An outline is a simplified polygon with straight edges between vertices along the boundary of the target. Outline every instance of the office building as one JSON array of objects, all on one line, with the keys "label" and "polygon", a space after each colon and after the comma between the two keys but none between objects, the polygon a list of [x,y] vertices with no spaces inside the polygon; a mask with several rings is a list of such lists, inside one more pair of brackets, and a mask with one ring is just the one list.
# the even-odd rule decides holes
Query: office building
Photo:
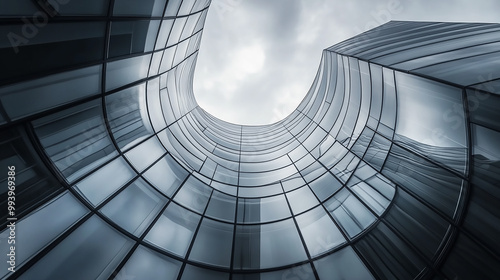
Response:
[{"label": "office building", "polygon": [[[193,91],[193,76],[209,0],[17,1],[6,3],[0,20],[2,71],[0,78],[0,138],[2,231],[0,235],[1,265],[0,277],[22,279],[260,279],[496,279],[500,274],[500,182],[499,171],[500,147],[500,24],[392,21],[324,50],[318,72],[307,95],[294,112],[280,122],[259,126],[234,125],[215,118],[197,105]],[[14,250],[14,269],[9,261]]]}]

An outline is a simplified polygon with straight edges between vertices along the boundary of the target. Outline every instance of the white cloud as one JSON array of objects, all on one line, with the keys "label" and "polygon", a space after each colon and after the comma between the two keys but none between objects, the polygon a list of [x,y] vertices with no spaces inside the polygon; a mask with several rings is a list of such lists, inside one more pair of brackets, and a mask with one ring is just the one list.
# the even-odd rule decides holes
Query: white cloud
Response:
[{"label": "white cloud", "polygon": [[457,1],[443,3],[430,0],[384,0],[380,1],[360,0],[341,1],[334,0],[213,0],[206,22],[196,69],[194,87],[195,95],[200,106],[215,116],[227,121],[243,124],[262,124],[271,123],[283,118],[294,110],[303,98],[311,85],[319,65],[322,50],[330,46],[364,31],[369,27],[391,20],[461,21],[500,22],[500,4],[499,0]]},{"label": "white cloud", "polygon": [[262,70],[265,60],[265,55],[263,49],[261,45],[255,44],[255,45],[242,48],[233,53],[232,58],[231,65],[230,63],[229,71],[233,72],[238,79],[242,79],[248,74],[255,73]]}]

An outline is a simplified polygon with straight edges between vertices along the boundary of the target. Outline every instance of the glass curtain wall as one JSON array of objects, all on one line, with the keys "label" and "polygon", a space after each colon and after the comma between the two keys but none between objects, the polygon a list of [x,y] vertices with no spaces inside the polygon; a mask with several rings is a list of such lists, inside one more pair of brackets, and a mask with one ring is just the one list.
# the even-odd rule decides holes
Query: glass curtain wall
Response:
[{"label": "glass curtain wall", "polygon": [[[265,126],[241,126],[218,120],[197,105],[192,89],[193,73],[210,0],[88,1],[34,1],[8,3],[0,21],[0,30],[7,35],[1,42],[0,51],[7,60],[0,79],[0,152],[3,165],[1,207],[8,210],[8,166],[15,166],[16,186],[15,215],[2,210],[2,228],[6,228],[10,215],[16,218],[16,272],[10,272],[5,253],[0,277],[26,279],[242,279],[261,280],[288,279],[493,279],[499,275],[500,247],[496,237],[500,234],[499,182],[498,170],[500,130],[498,110],[500,24],[391,22],[326,49],[311,88],[298,108],[282,121]],[[1,230],[0,251],[8,253],[10,229]]]}]

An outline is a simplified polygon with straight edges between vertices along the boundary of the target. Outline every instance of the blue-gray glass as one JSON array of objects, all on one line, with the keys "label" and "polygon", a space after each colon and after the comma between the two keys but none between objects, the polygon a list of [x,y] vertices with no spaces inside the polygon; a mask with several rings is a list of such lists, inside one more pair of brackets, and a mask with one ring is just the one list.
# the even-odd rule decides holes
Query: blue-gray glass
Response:
[{"label": "blue-gray glass", "polygon": [[430,260],[438,254],[442,244],[447,237],[447,233],[451,226],[445,219],[404,190],[399,189],[394,198],[392,206],[385,216],[385,221],[395,229],[396,231],[417,248]]},{"label": "blue-gray glass", "polygon": [[5,8],[3,12],[4,17],[5,16],[24,15],[28,16],[32,15],[38,11],[38,8],[35,3],[34,3],[29,0],[10,1],[6,0],[0,0],[1,6]]},{"label": "blue-gray glass", "polygon": [[[16,234],[14,240],[23,246],[17,246],[15,252],[16,266],[20,267],[29,259],[34,256],[37,252],[45,247],[61,233],[65,231],[84,216],[89,210],[82,205],[75,197],[68,192],[66,192],[57,197],[49,203],[39,208],[23,219],[15,223]],[[0,233],[0,238],[6,242],[0,242],[0,249],[10,253],[10,246],[16,244],[11,241],[9,245],[10,228]],[[5,269],[0,273],[0,277],[4,277],[10,271]],[[37,238],[33,238],[32,233],[37,231]]]},{"label": "blue-gray glass", "polygon": [[190,260],[216,266],[229,268],[231,259],[233,235],[234,224],[218,222],[207,218],[204,218],[198,231],[191,251],[189,257]]},{"label": "blue-gray glass", "polygon": [[146,87],[144,83],[137,86],[131,87],[106,97],[106,111],[109,125],[115,140],[119,148],[126,150],[131,146],[145,139],[147,136],[152,134],[153,132],[147,113],[146,100]]},{"label": "blue-gray glass", "polygon": [[382,173],[383,175],[390,179],[401,187],[424,200],[425,202],[439,210],[450,218],[454,218],[457,213],[457,208],[460,203],[460,199],[464,181],[459,177],[451,172],[436,165],[414,154],[395,145],[392,148]]},{"label": "blue-gray glass", "polygon": [[360,158],[362,158],[365,153],[367,152],[368,146],[374,135],[374,131],[365,126],[365,127],[361,133],[357,138],[356,141],[352,147],[351,150],[354,154]]},{"label": "blue-gray glass", "polygon": [[[0,87],[0,99],[4,108],[6,116],[13,120],[19,119],[25,117],[51,109],[101,93],[102,65],[96,65],[55,74],[38,79],[30,80],[25,82],[13,84],[5,87]],[[66,94],[67,88],[71,88],[71,94]],[[26,100],[31,100],[31,102],[26,102]]]},{"label": "blue-gray glass", "polygon": [[308,186],[304,186],[302,187],[287,193],[286,196],[289,202],[292,211],[295,215],[319,205],[319,202],[314,194]]},{"label": "blue-gray glass", "polygon": [[234,265],[236,269],[243,268],[247,269],[258,268],[267,268],[290,264],[306,260],[307,258],[298,233],[292,218],[284,221],[256,226],[250,225],[236,226],[236,237],[234,251]]},{"label": "blue-gray glass", "polygon": [[228,195],[224,193],[218,191],[214,191],[207,208],[206,216],[225,221],[230,222],[234,222],[235,211],[236,205],[236,197]]},{"label": "blue-gray glass", "polygon": [[342,233],[325,210],[320,206],[296,217],[297,223],[307,247],[310,255],[314,257],[339,246],[340,245],[346,242],[346,240]]},{"label": "blue-gray glass", "polygon": [[378,171],[380,171],[386,159],[388,153],[391,146],[391,142],[386,138],[383,137],[378,134],[375,134],[369,147],[364,156],[363,160],[368,163]]},{"label": "blue-gray glass", "polygon": [[314,262],[314,265],[321,280],[322,279],[376,279],[369,271],[366,266],[356,254],[352,247],[349,246],[324,258],[318,260]]},{"label": "blue-gray glass", "polygon": [[372,91],[372,100],[370,110],[370,115],[377,120],[380,120],[380,115],[382,106],[383,98],[383,88],[382,67],[371,63],[369,64],[370,68],[371,77],[372,87],[371,85]]},{"label": "blue-gray glass", "polygon": [[480,240],[485,240],[489,245],[492,250],[499,250],[500,247],[495,239],[500,231],[499,223],[500,213],[496,204],[491,202],[499,200],[498,184],[500,171],[499,164],[499,156],[498,141],[500,136],[499,132],[477,125],[472,125],[472,132],[473,145],[472,154],[472,160],[473,160],[471,181],[474,192],[471,194],[467,217],[466,215],[464,223],[466,228],[480,238]]},{"label": "blue-gray glass", "polygon": [[[421,56],[391,66],[405,70],[412,70],[438,63],[446,62],[452,60],[490,52],[498,49],[499,42],[492,43],[492,41],[497,40],[500,32],[498,30],[495,32],[491,32],[491,30],[486,30],[487,32],[464,38],[464,37],[451,40],[445,42],[440,42],[435,44],[431,44],[426,47],[420,47],[417,51],[413,49],[407,50],[408,54],[414,53]],[[429,55],[423,56],[422,55],[427,49],[430,51]],[[447,50],[444,53],[443,50]]]},{"label": "blue-gray glass", "polygon": [[118,88],[142,79],[146,77],[149,69],[149,65],[151,58],[151,54],[145,54],[147,55],[138,56],[130,58],[123,59],[107,63],[106,80],[106,86],[105,88],[107,91]]},{"label": "blue-gray glass", "polygon": [[236,274],[236,273],[232,275],[232,279],[237,280],[286,280],[299,279],[310,280],[315,279],[314,272],[309,263],[302,265],[297,265],[290,268],[272,271],[268,272],[254,273],[246,273]]},{"label": "blue-gray glass", "polygon": [[167,208],[148,233],[145,238],[146,241],[168,252],[184,257],[186,254],[190,243],[201,217],[193,212],[192,212],[181,207],[174,203],[170,203]]},{"label": "blue-gray glass", "polygon": [[156,136],[153,136],[133,148],[124,154],[134,168],[139,172],[141,172],[155,162],[162,156],[166,153],[166,151],[161,144]]},{"label": "blue-gray glass", "polygon": [[499,165],[500,153],[498,145],[498,141],[500,140],[500,132],[478,125],[472,124],[472,134],[473,144],[472,155],[473,165],[472,180],[475,184],[494,189],[499,179]]},{"label": "blue-gray glass", "polygon": [[[30,145],[30,141],[24,130],[17,126],[6,129],[2,129],[0,133],[0,165],[5,167],[6,172],[0,173],[0,181],[5,187],[0,188],[0,207],[7,210],[11,206],[15,206],[16,219],[20,219],[48,201],[55,195],[63,190],[63,186],[59,180],[53,175],[49,168],[44,165],[39,156]],[[6,229],[6,225],[11,222],[7,219],[9,216],[9,211],[3,211],[0,215],[0,228]],[[15,198],[11,195],[10,200],[15,200],[16,205],[9,205],[9,192],[14,190]],[[9,169],[15,168],[13,177]],[[19,191],[15,191],[14,187]]]},{"label": "blue-gray glass", "polygon": [[396,111],[398,106],[396,103],[396,93],[394,77],[394,71],[390,70],[387,68],[383,68],[383,93],[382,112],[380,120],[385,125],[390,128],[394,128],[396,119]]},{"label": "blue-gray glass", "polygon": [[165,5],[166,0],[146,0],[139,3],[135,1],[131,0],[115,0],[114,3],[113,14],[116,16],[134,16],[155,17],[162,16]]},{"label": "blue-gray glass", "polygon": [[180,6],[182,0],[169,0],[167,4],[167,5],[164,16],[176,16]]},{"label": "blue-gray glass", "polygon": [[[46,14],[38,10],[35,14],[31,13],[28,17],[23,17],[28,21],[28,25],[20,20],[12,24],[0,24],[0,32],[5,35],[0,48],[0,55],[4,64],[10,66],[0,68],[0,84],[11,83],[16,80],[27,80],[30,75],[42,76],[63,71],[69,68],[82,68],[100,63],[104,57],[104,50],[106,22],[97,20],[76,22],[59,22],[49,21]],[[34,19],[36,25],[30,23],[27,18]],[[42,97],[39,102],[47,102]],[[68,88],[77,87],[77,84]],[[4,7],[2,11],[9,9]]]},{"label": "blue-gray glass", "polygon": [[446,165],[462,173],[466,170],[466,162],[467,151],[466,147],[465,111],[462,98],[462,90],[458,88],[402,73],[396,71],[396,78],[398,97],[398,120],[395,139],[396,142],[414,151]]},{"label": "blue-gray glass", "polygon": [[371,212],[353,195],[345,188],[325,202],[325,207],[343,230],[350,238],[353,238],[370,226],[376,219],[375,215]]},{"label": "blue-gray glass", "polygon": [[500,112],[498,109],[500,105],[500,96],[498,95],[486,93],[482,91],[477,90],[473,90],[467,89],[467,96],[470,118],[471,122],[479,124],[486,127],[500,131],[500,123],[496,120],[500,119]]},{"label": "blue-gray glass", "polygon": [[[76,184],[74,188],[88,200],[92,204],[96,206],[113,194],[131,180],[136,174],[122,157],[118,157],[109,163],[94,172],[81,181]],[[116,176],[116,174],[120,174],[120,176]]]},{"label": "blue-gray glass", "polygon": [[488,53],[470,57],[445,62],[414,70],[417,73],[448,81],[455,84],[466,86],[479,83],[484,81],[484,77],[488,77],[488,79],[496,79],[500,78],[500,71],[498,71],[498,65],[500,62],[500,53],[496,48],[495,52]]},{"label": "blue-gray glass", "polygon": [[221,272],[209,269],[207,269],[188,264],[184,269],[181,280],[203,279],[206,280],[229,280],[229,273]]},{"label": "blue-gray glass", "polygon": [[377,268],[375,271],[378,278],[385,279],[413,279],[426,267],[426,263],[414,249],[416,247],[411,247],[402,239],[392,231],[383,223],[378,223],[376,228],[372,230],[358,242],[354,246],[359,253],[363,258],[366,265]]},{"label": "blue-gray glass", "polygon": [[473,86],[472,87],[476,90],[481,90],[487,92],[493,93],[499,95],[500,93],[500,79],[490,80],[487,79],[492,77],[485,77],[485,81],[480,83]]},{"label": "blue-gray glass", "polygon": [[182,263],[159,253],[155,251],[140,245],[134,252],[122,268],[117,274],[115,278],[122,279],[159,279],[172,280],[177,279],[177,276],[181,268]]},{"label": "blue-gray glass", "polygon": [[127,187],[103,207],[100,211],[114,222],[123,228],[136,236],[140,236],[158,214],[166,202],[167,199],[149,186],[143,179],[138,179]]},{"label": "blue-gray glass", "polygon": [[342,183],[330,173],[328,172],[327,172],[316,180],[310,183],[309,184],[309,185],[316,196],[321,202],[323,201],[339,190],[342,186]]},{"label": "blue-gray glass", "polygon": [[330,168],[336,165],[345,155],[348,151],[341,143],[336,141],[334,144],[329,147],[328,148],[319,159],[319,160],[326,168]]},{"label": "blue-gray glass", "polygon": [[144,178],[150,182],[155,188],[162,192],[165,196],[171,197],[188,175],[187,171],[180,166],[169,154],[164,157],[157,162],[143,174]]},{"label": "blue-gray glass", "polygon": [[[166,46],[167,40],[170,32],[173,25],[174,20],[167,19],[169,20],[163,20],[161,23],[160,28],[158,32],[158,36],[156,37],[155,50],[164,49]],[[169,1],[169,5],[171,1]],[[170,64],[171,66],[171,61]]]},{"label": "blue-gray glass", "polygon": [[150,117],[151,123],[155,131],[157,132],[161,130],[166,127],[165,119],[163,115],[161,106],[159,85],[160,79],[156,78],[148,81],[147,84],[147,93],[146,95],[148,112]]},{"label": "blue-gray glass", "polygon": [[160,20],[151,20],[153,21],[146,20],[140,21],[136,20],[134,21],[116,21],[112,22],[108,54],[109,58],[124,56],[132,54],[147,52],[153,50],[156,37],[159,28]]},{"label": "blue-gray glass", "polygon": [[178,202],[181,205],[193,211],[197,212],[201,214],[203,213],[213,190],[212,188],[211,188],[201,181],[192,176],[190,176],[186,182],[182,186],[174,198],[174,201]]},{"label": "blue-gray glass", "polygon": [[35,131],[46,153],[67,181],[72,182],[111,159],[117,154],[106,128],[104,121],[102,108],[100,100],[94,100],[34,121]]},{"label": "blue-gray glass", "polygon": [[100,277],[110,277],[114,270],[132,247],[134,242],[94,215],[82,225],[73,232],[33,266],[27,271],[21,275],[20,279],[79,279],[83,280],[90,279],[97,279]]},{"label": "blue-gray glass", "polygon": [[340,182],[345,183],[348,181],[359,162],[361,160],[352,153],[350,152],[347,154],[329,171],[333,173],[333,174]]},{"label": "blue-gray glass", "polygon": [[461,233],[458,237],[455,245],[449,257],[443,265],[441,272],[449,279],[460,277],[467,278],[495,279],[500,273],[500,268],[494,259],[495,257],[491,252],[491,251],[482,246],[478,246],[477,242],[473,240],[468,236],[463,233]]},{"label": "blue-gray glass", "polygon": [[58,14],[62,16],[81,16],[85,15],[105,16],[107,13],[109,5],[109,0],[91,0],[83,2],[77,1],[48,0],[47,2],[51,4],[55,10],[57,10]]}]

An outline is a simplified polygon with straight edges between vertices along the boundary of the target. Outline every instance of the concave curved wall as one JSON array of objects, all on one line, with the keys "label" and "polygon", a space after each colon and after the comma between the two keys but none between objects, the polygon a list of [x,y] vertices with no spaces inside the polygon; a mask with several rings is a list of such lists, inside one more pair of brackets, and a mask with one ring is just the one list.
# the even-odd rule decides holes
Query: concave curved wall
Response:
[{"label": "concave curved wall", "polygon": [[[281,122],[262,126],[240,126],[216,119],[197,105],[192,88],[194,68],[209,1],[116,1],[52,2],[52,6],[19,1],[9,6],[0,23],[9,40],[1,45],[6,61],[0,87],[1,160],[4,166],[15,166],[15,175],[2,174],[3,185],[16,176],[16,206],[12,213],[3,212],[2,226],[9,224],[8,217],[16,217],[16,273],[9,272],[6,253],[1,276],[25,279],[331,279],[494,278],[498,275],[499,249],[498,171],[500,128],[497,111],[500,73],[498,69],[499,24],[390,22],[325,50],[312,87],[296,110]],[[2,252],[9,252],[9,228],[0,234]],[[15,195],[2,188],[2,209],[7,209],[8,196]]]}]

